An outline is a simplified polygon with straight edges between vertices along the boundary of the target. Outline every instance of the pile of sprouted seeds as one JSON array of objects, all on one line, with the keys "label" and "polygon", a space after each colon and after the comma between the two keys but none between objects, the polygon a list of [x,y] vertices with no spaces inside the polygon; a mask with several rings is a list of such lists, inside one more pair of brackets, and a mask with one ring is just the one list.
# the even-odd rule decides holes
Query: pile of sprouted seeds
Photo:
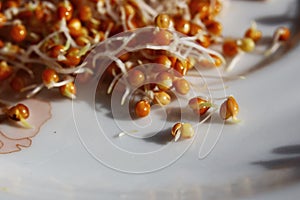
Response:
[{"label": "pile of sprouted seeds", "polygon": [[[42,90],[52,90],[57,89],[64,96],[72,99],[76,99],[76,87],[74,80],[78,74],[94,75],[95,71],[90,67],[86,66],[85,58],[95,48],[97,44],[119,33],[149,26],[155,27],[153,33],[156,44],[155,48],[134,52],[127,53],[114,60],[106,72],[111,78],[111,83],[106,92],[111,93],[113,87],[119,80],[120,75],[126,75],[126,84],[132,86],[142,85],[147,75],[142,70],[134,69],[137,63],[157,63],[163,65],[164,69],[155,75],[155,79],[158,84],[139,88],[145,93],[133,106],[135,117],[144,117],[148,115],[153,104],[164,106],[172,102],[171,91],[185,96],[190,90],[190,83],[185,77],[195,64],[208,63],[210,67],[232,70],[241,54],[253,52],[263,35],[253,22],[240,38],[234,39],[227,38],[222,35],[222,25],[217,19],[224,2],[220,0],[84,0],[45,1],[5,0],[0,2],[0,87],[10,87],[12,91],[30,98],[36,95]],[[220,117],[224,120],[238,121],[237,116],[239,109],[238,104],[233,96],[224,97],[224,102],[219,106],[207,98],[196,96],[189,100],[188,104],[192,111],[202,115],[219,110]],[[1,102],[1,116],[24,126],[30,128],[26,120],[29,116],[30,111],[25,104],[8,105]],[[268,55],[277,50],[280,45],[289,39],[289,29],[281,27],[274,32],[273,43],[264,53]],[[178,122],[173,127],[171,132],[175,139],[192,137],[194,132],[190,123]],[[167,50],[173,44],[184,45],[191,51],[196,51],[200,57],[190,57],[188,53],[182,55],[180,51],[175,54]],[[129,92],[125,89],[121,104],[123,104]],[[174,32],[182,33],[181,37],[174,37]],[[178,72],[175,76],[174,71]]]}]

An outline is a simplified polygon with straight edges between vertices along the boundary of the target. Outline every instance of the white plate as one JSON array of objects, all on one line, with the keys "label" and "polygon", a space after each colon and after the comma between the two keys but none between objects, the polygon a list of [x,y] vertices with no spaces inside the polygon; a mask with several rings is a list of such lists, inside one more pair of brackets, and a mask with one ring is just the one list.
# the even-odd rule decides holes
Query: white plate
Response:
[{"label": "white plate", "polygon": [[[299,77],[300,71],[298,60],[300,49],[299,45],[289,50],[283,57],[247,75],[247,80],[239,80],[227,83],[229,87],[227,93],[234,94],[240,104],[240,117],[243,121],[237,125],[204,124],[200,127],[194,142],[190,146],[185,142],[178,142],[179,149],[160,143],[156,140],[142,141],[139,147],[139,141],[130,141],[127,136],[113,140],[110,146],[103,146],[109,143],[99,142],[95,139],[95,146],[91,147],[85,136],[94,137],[89,128],[84,133],[76,131],[75,122],[80,126],[94,126],[91,119],[97,119],[108,135],[116,134],[114,120],[108,115],[88,116],[82,124],[78,124],[78,112],[73,115],[72,104],[67,100],[53,102],[53,118],[45,124],[40,132],[33,140],[32,146],[19,152],[0,156],[0,198],[8,200],[26,199],[30,200],[41,199],[193,199],[220,199],[225,200],[238,199],[260,199],[267,200],[298,199],[300,183],[300,125],[299,121],[300,113],[300,81]],[[282,25],[291,26],[299,8],[299,2],[295,0],[282,1],[278,0],[262,1],[236,1],[230,1],[230,8],[223,14],[224,30],[226,35],[241,36],[252,20],[257,19],[259,27],[267,34],[271,35],[275,28]],[[203,159],[199,159],[199,154],[209,150],[222,127],[221,136],[210,154]],[[253,57],[243,60],[239,67],[251,68],[256,61]],[[137,152],[127,157],[117,151],[112,152],[113,147],[117,147]],[[82,115],[94,110],[88,105]],[[147,157],[142,164],[140,158],[142,152]],[[75,102],[74,106],[87,106],[82,102]],[[183,155],[175,153],[182,152],[184,144],[187,148]],[[156,150],[161,152],[151,157],[151,152]],[[174,150],[174,154],[170,154],[168,150]],[[204,141],[206,132],[209,138]],[[95,153],[94,149],[100,150]]]}]

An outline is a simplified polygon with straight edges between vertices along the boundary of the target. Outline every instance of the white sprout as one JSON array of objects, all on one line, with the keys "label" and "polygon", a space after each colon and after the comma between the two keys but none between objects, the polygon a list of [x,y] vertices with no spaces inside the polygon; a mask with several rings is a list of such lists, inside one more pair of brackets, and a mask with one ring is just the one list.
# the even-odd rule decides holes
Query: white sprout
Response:
[{"label": "white sprout", "polygon": [[105,0],[105,5],[107,14],[117,23],[119,22],[119,17],[112,9],[111,5],[111,1],[109,0]]},{"label": "white sprout", "polygon": [[44,86],[48,87],[46,88],[49,89],[56,87],[60,87],[65,85],[74,81],[74,77],[70,76],[66,76],[68,77],[64,80],[60,82],[54,83],[56,82],[52,82]]},{"label": "white sprout", "polygon": [[16,16],[20,11],[20,9],[16,7],[12,7],[7,9],[4,11],[4,14],[8,20],[14,19],[13,18],[13,16]]},{"label": "white sprout", "polygon": [[51,2],[47,1],[43,1],[41,2],[43,7],[48,8],[53,11],[56,11],[57,9],[55,5]]},{"label": "white sprout", "polygon": [[32,70],[22,64],[23,63],[16,62],[10,59],[7,59],[7,58],[0,55],[0,59],[12,64],[12,66],[13,66],[18,69],[21,69],[28,73],[31,78],[34,78],[34,74]]},{"label": "white sprout", "polygon": [[106,13],[106,11],[104,1],[98,1],[96,5],[98,13],[101,15],[105,15]]},{"label": "white sprout", "polygon": [[152,21],[154,17],[156,17],[158,14],[158,12],[146,3],[145,4],[144,0],[140,0],[136,1],[136,3],[139,8],[139,10],[143,11],[143,17],[148,21]]},{"label": "white sprout", "polygon": [[232,58],[231,59],[227,66],[226,65],[226,69],[225,69],[227,72],[232,71],[237,64],[240,60],[242,56],[244,53],[245,52],[240,51],[237,55]]},{"label": "white sprout", "polygon": [[184,0],[177,0],[177,6],[181,9],[182,9],[184,13],[183,18],[186,20],[191,20],[191,14],[188,6],[186,1]]},{"label": "white sprout", "polygon": [[125,31],[129,30],[127,29],[126,20],[126,16],[125,9],[122,5],[120,8],[121,14],[121,21],[124,31]]},{"label": "white sprout", "polygon": [[276,52],[284,43],[284,41],[281,41],[280,38],[284,33],[285,35],[285,30],[282,28],[278,28],[275,32],[273,39],[273,41],[271,47],[265,51],[264,55],[267,56],[268,56]]},{"label": "white sprout", "polygon": [[31,92],[26,95],[27,98],[30,98],[37,94],[37,93],[41,91],[44,86],[44,84],[41,84],[36,87],[35,88],[35,89],[31,91]]},{"label": "white sprout", "polygon": [[69,28],[67,26],[65,18],[63,18],[60,22],[60,31],[62,31],[65,36],[66,37],[68,42],[74,47],[78,47],[78,46],[69,33]]}]

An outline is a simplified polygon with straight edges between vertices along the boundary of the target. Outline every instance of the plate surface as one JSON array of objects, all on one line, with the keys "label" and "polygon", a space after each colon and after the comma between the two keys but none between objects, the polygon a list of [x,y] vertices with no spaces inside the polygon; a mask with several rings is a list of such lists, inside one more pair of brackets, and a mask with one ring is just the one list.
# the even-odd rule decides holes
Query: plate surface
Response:
[{"label": "plate surface", "polygon": [[[67,100],[52,101],[52,118],[42,128],[40,132],[33,140],[32,146],[19,152],[0,156],[0,197],[7,200],[64,199],[195,199],[209,199],[236,200],[247,199],[280,200],[285,198],[298,199],[300,194],[300,122],[300,86],[298,58],[300,54],[300,46],[292,44],[288,49],[265,63],[261,63],[256,57],[244,57],[234,73],[246,75],[247,79],[232,81],[225,84],[229,86],[226,93],[235,95],[239,102],[241,123],[237,125],[210,123],[201,125],[193,142],[179,142],[176,147],[157,140],[131,140],[125,136],[111,141],[110,146],[97,140],[92,134],[93,120],[110,136],[117,134],[115,121],[106,113],[93,111],[97,110],[82,101],[71,103]],[[297,21],[299,26],[299,2],[295,0],[245,1],[231,0],[224,14],[220,18],[224,24],[224,34],[230,36],[240,36],[254,18],[265,34],[271,35],[276,27],[284,25],[292,27],[296,40],[299,36]],[[125,156],[118,151],[112,151],[116,147],[128,151]],[[81,108],[83,115],[79,118],[80,113],[72,111]],[[88,126],[84,133],[77,127]],[[153,118],[152,128],[157,121],[162,120]],[[92,111],[92,116],[80,119]],[[87,139],[95,141],[93,148]],[[212,151],[209,151],[216,140],[217,142]],[[141,163],[141,156],[145,159]]]}]

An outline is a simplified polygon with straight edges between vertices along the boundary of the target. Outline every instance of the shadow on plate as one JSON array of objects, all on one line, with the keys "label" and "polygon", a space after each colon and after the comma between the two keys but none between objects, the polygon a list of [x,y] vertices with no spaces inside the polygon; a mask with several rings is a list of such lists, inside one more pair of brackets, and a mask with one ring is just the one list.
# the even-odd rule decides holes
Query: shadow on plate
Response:
[{"label": "shadow on plate", "polygon": [[[276,154],[284,155],[290,156],[288,158],[282,158],[264,161],[258,161],[253,163],[253,164],[258,165],[260,165],[266,168],[267,169],[273,170],[288,169],[297,169],[298,167],[299,175],[300,175],[300,145],[293,145],[289,146],[286,146],[275,148],[272,152]],[[290,157],[292,154],[294,156]],[[298,176],[300,182],[300,176],[299,177]],[[296,153],[297,156],[295,156]]]},{"label": "shadow on plate", "polygon": [[164,130],[163,130],[158,133],[154,133],[152,137],[144,138],[143,140],[148,142],[162,145],[165,145],[173,140],[174,137],[170,134],[171,130],[170,129],[166,129]]},{"label": "shadow on plate", "polygon": [[272,153],[278,154],[282,155],[283,153],[286,157],[270,160],[266,160],[258,161],[251,163],[256,166],[260,166],[267,170],[260,173],[253,174],[239,178],[231,182],[225,184],[213,185],[202,185],[198,187],[193,187],[188,191],[186,191],[187,194],[191,194],[191,196],[197,196],[197,198],[201,197],[201,199],[211,199],[234,200],[238,200],[246,198],[253,198],[253,199],[259,195],[269,194],[300,183],[300,145],[293,145],[289,146],[285,146],[276,148],[272,150]]}]

